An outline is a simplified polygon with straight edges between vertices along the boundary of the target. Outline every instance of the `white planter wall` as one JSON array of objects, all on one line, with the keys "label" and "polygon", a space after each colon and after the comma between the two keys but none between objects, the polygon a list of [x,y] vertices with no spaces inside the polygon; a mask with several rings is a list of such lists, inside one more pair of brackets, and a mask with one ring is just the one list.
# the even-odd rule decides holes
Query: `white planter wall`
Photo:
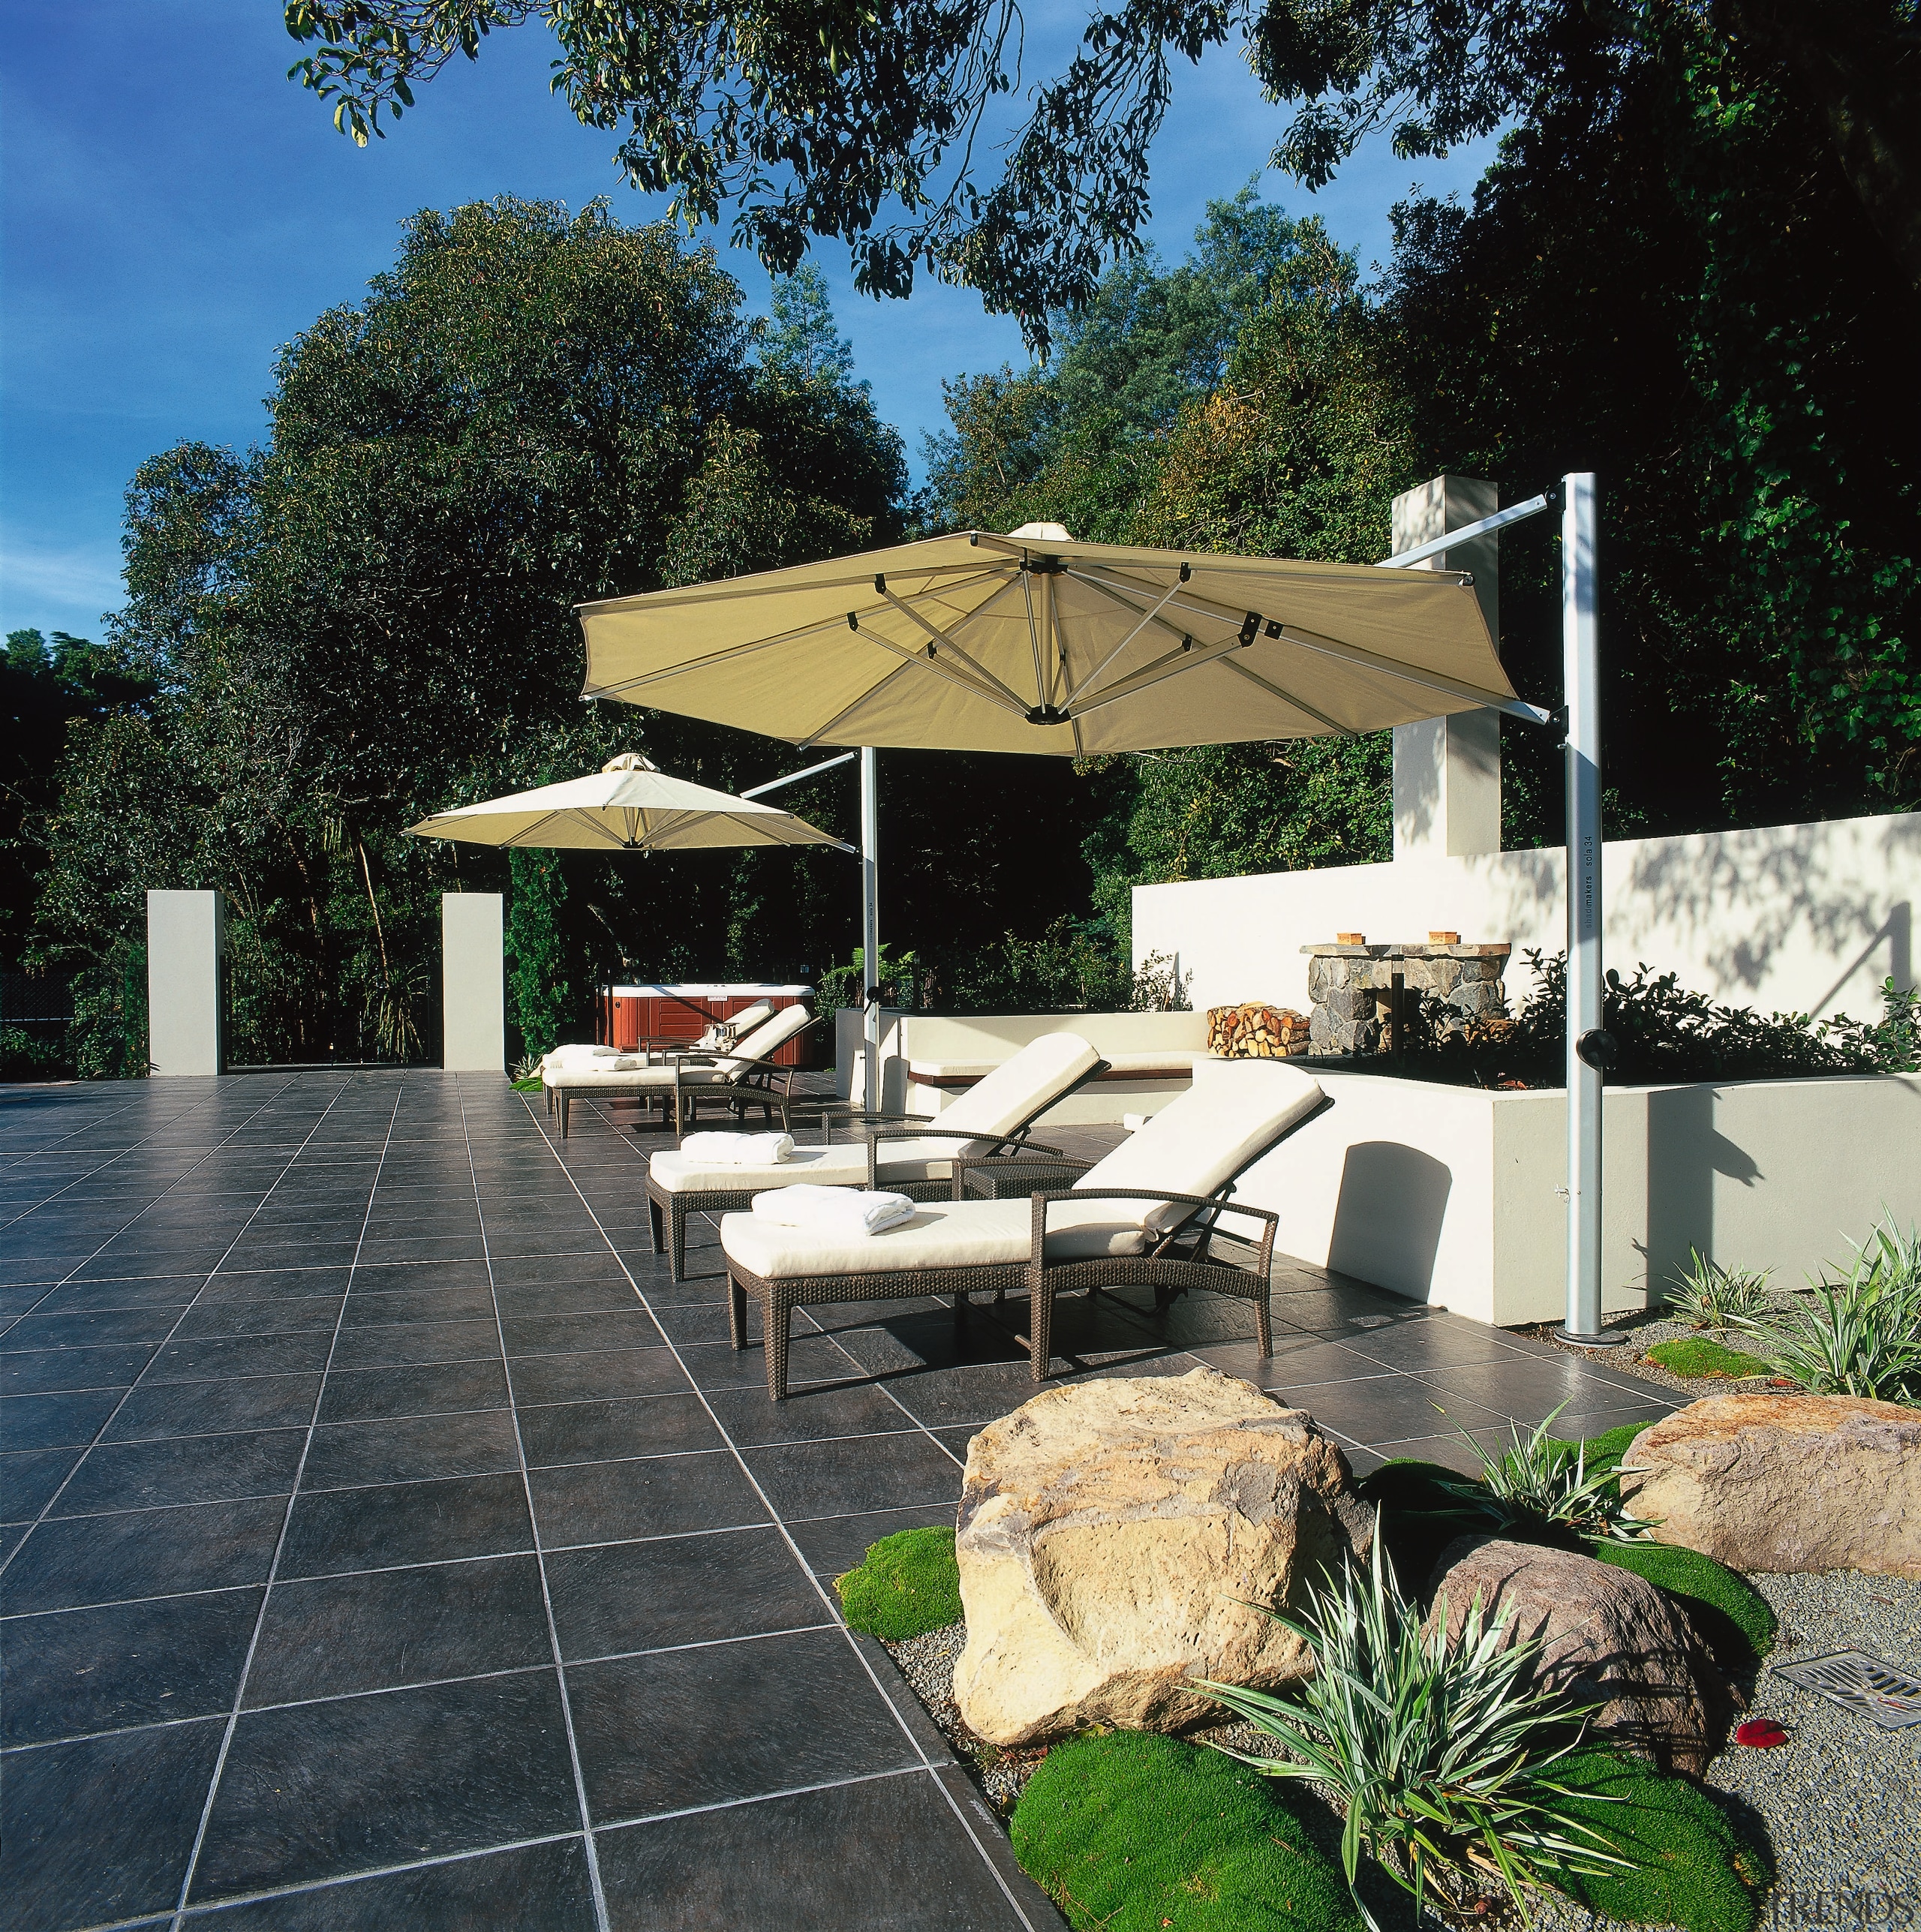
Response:
[{"label": "white planter wall", "polygon": [[[1336,1105],[1248,1172],[1238,1197],[1280,1215],[1276,1246],[1286,1253],[1484,1321],[1509,1326],[1559,1318],[1565,1303],[1565,1100],[1560,1092],[1490,1092],[1367,1074],[1318,1074]],[[1606,1309],[1634,1308],[1697,1247],[1724,1263],[1771,1267],[1790,1284],[1841,1257],[1884,1212],[1921,1222],[1921,1075],[1608,1089],[1604,1137],[1604,1289]]]}]

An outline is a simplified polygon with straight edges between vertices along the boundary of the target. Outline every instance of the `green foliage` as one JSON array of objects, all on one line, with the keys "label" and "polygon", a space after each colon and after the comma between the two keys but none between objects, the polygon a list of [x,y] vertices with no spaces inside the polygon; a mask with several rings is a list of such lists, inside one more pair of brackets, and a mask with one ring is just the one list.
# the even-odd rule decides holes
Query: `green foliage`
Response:
[{"label": "green foliage", "polygon": [[[1881,1059],[1871,1035],[1844,1020],[1818,1022],[1799,1014],[1760,1015],[1751,1009],[1723,1007],[1680,986],[1676,973],[1656,974],[1643,963],[1628,978],[1610,969],[1604,978],[1602,1024],[1616,1044],[1607,1079],[1617,1085],[1646,1085],[1799,1077],[1896,1070]],[[1566,957],[1529,948],[1524,954],[1535,980],[1517,1017],[1479,1016],[1463,1031],[1444,1034],[1440,1023],[1452,1011],[1432,997],[1411,1019],[1399,1071],[1466,1085],[1559,1086],[1565,1081]]]},{"label": "green foliage", "polygon": [[1646,1351],[1646,1359],[1677,1375],[1691,1378],[1744,1378],[1767,1375],[1770,1366],[1766,1361],[1700,1336],[1669,1340],[1654,1345]]},{"label": "green foliage", "polygon": [[963,1616],[953,1529],[933,1526],[897,1532],[870,1544],[860,1565],[834,1579],[845,1619],[850,1627],[890,1642],[901,1642],[957,1623]]},{"label": "green foliage", "polygon": [[1360,1924],[1334,1861],[1318,1846],[1306,1822],[1314,1800],[1281,1789],[1220,1754],[1156,1734],[1119,1732],[1078,1738],[1051,1748],[1029,1779],[1010,1820],[1013,1848],[1023,1867],[1055,1900],[1078,1932],[1360,1932]]},{"label": "green foliage", "polygon": [[1554,1874],[1555,1886],[1606,1919],[1622,1923],[1683,1926],[1691,1932],[1751,1932],[1775,1873],[1768,1852],[1739,1831],[1714,1793],[1682,1777],[1661,1773],[1639,1759],[1590,1749],[1570,1757],[1559,1768],[1562,1781],[1581,1795],[1563,1800],[1569,1817],[1605,1837],[1624,1856],[1625,1864],[1587,1873]]},{"label": "green foliage", "polygon": [[1330,1789],[1345,1810],[1341,1856],[1351,1891],[1371,1927],[1378,1924],[1357,1888],[1363,1851],[1413,1895],[1417,1915],[1429,1888],[1478,1891],[1482,1874],[1496,1873],[1511,1898],[1548,1873],[1602,1868],[1612,1859],[1597,1831],[1570,1811],[1556,1766],[1577,1738],[1580,1712],[1561,1697],[1526,1687],[1538,1640],[1511,1640],[1504,1606],[1490,1618],[1478,1595],[1453,1635],[1445,1614],[1428,1618],[1402,1594],[1377,1536],[1366,1573],[1353,1567],[1312,1588],[1305,1620],[1267,1612],[1309,1646],[1315,1670],[1304,1684],[1279,1693],[1207,1683],[1219,1702],[1283,1745],[1286,1759],[1243,1759],[1270,1779],[1312,1779]]},{"label": "green foliage", "polygon": [[1466,1430],[1457,1432],[1483,1465],[1481,1479],[1444,1478],[1442,1488],[1481,1516],[1497,1534],[1537,1542],[1570,1541],[1583,1537],[1634,1538],[1652,1526],[1625,1507],[1614,1465],[1589,1466],[1585,1444],[1566,1445],[1548,1433],[1565,1407],[1563,1403],[1528,1436],[1511,1424],[1511,1447],[1496,1458]]},{"label": "green foliage", "polygon": [[69,1043],[76,1073],[83,1079],[145,1077],[149,1067],[146,946],[142,942],[121,939],[75,975],[72,993],[74,1014]]},{"label": "green foliage", "polygon": [[1737,1319],[1733,1325],[1754,1336],[1774,1368],[1811,1393],[1841,1394],[1908,1403],[1921,1403],[1921,1236],[1912,1225],[1904,1233],[1890,1217],[1855,1249],[1840,1278],[1818,1283],[1799,1305],[1774,1315]]},{"label": "green foliage", "polygon": [[1459,1536],[1482,1531],[1486,1521],[1481,1511],[1457,1493],[1457,1472],[1446,1465],[1417,1459],[1393,1459],[1370,1471],[1356,1484],[1361,1500],[1376,1512],[1377,1531],[1396,1575],[1407,1578],[1417,1594],[1423,1594],[1442,1551]]},{"label": "green foliage", "polygon": [[1701,1327],[1724,1327],[1734,1317],[1756,1315],[1768,1306],[1768,1271],[1733,1268],[1718,1263],[1691,1247],[1689,1266],[1669,1275],[1665,1299],[1667,1307]]},{"label": "green foliage", "polygon": [[[428,812],[585,770],[642,741],[663,766],[730,790],[769,775],[767,750],[714,726],[582,703],[576,600],[886,541],[903,480],[897,440],[832,357],[795,359],[777,329],[765,360],[733,281],[663,227],[622,228],[598,204],[581,212],[509,200],[416,216],[363,302],[323,314],[280,357],[267,445],[245,455],[185,444],[143,464],[128,493],[126,608],[113,622],[113,648],[158,688],[152,700],[75,721],[46,832],[36,943],[56,963],[77,965],[141,933],[148,887],[219,887],[227,894],[236,1060],[414,1058],[432,1050],[440,892],[503,888],[509,866],[501,855],[405,835]],[[579,996],[597,978],[793,973],[846,930],[853,909],[842,855],[781,852],[677,855],[670,861],[568,856],[551,882],[555,929],[522,1000],[537,1028],[556,1023],[562,984]],[[826,794],[813,816],[845,809]]]},{"label": "green foliage", "polygon": [[1644,1540],[1628,1543],[1598,1539],[1588,1545],[1588,1553],[1597,1560],[1631,1571],[1683,1603],[1724,1669],[1734,1675],[1743,1674],[1773,1649],[1778,1621],[1765,1597],[1743,1577],[1703,1553],[1681,1546]]},{"label": "green foliage", "polygon": [[504,937],[507,976],[523,1055],[542,1056],[560,1044],[578,1022],[577,1002],[568,979],[560,918],[568,892],[557,854],[515,849],[509,854],[511,886]]}]

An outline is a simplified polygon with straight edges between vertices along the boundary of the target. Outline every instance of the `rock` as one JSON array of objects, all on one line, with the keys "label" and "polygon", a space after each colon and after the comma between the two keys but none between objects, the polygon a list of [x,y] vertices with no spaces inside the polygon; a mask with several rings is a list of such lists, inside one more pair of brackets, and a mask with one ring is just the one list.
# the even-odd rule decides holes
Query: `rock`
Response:
[{"label": "rock", "polygon": [[1543,1646],[1529,1673],[1535,1687],[1565,1695],[1577,1705],[1598,1705],[1590,1721],[1592,1735],[1668,1767],[1698,1774],[1724,1741],[1732,1703],[1685,1615],[1661,1591],[1636,1574],[1567,1550],[1469,1535],[1448,1544],[1437,1562],[1431,1585],[1452,1633],[1458,1636],[1477,1592],[1490,1614],[1505,1606],[1511,1640],[1540,1639]]},{"label": "rock", "polygon": [[1303,1411],[1285,1408],[1248,1384],[1203,1366],[1183,1376],[1105,1379],[1050,1389],[976,1435],[970,1446],[956,1544],[968,1642],[954,1670],[954,1694],[962,1717],[980,1736],[1003,1747],[1036,1743],[1093,1723],[1171,1731],[1218,1708],[1192,1685],[1198,1678],[1267,1687],[1307,1675],[1312,1663],[1305,1645],[1252,1605],[1303,1603],[1303,1586],[1327,1567],[1367,1547],[1372,1526],[1341,1453]]},{"label": "rock", "polygon": [[1638,1515],[1660,1520],[1655,1538],[1696,1549],[1743,1571],[1798,1572],[1846,1569],[1921,1578],[1921,1410],[1856,1397],[1742,1393],[1709,1397],[1679,1409],[1637,1436],[1624,1461],[1622,1493]]}]

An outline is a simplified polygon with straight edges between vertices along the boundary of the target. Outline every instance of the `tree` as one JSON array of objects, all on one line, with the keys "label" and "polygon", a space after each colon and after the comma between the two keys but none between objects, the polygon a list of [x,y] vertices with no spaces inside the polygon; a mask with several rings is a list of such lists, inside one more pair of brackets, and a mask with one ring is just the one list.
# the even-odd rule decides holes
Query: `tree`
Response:
[{"label": "tree", "polygon": [[[1148,209],[1147,156],[1170,99],[1174,62],[1243,35],[1252,68],[1275,101],[1301,104],[1275,149],[1275,164],[1318,187],[1368,131],[1390,125],[1399,153],[1432,155],[1532,112],[1556,80],[1556,44],[1572,0],[1135,0],[1093,15],[1066,70],[1032,89],[1024,116],[993,111],[1018,86],[1023,20],[1015,0],[906,0],[887,8],[787,8],[749,0],[660,5],[618,0],[284,0],[289,34],[311,49],[290,71],[334,109],[335,125],[363,144],[456,53],[474,59],[493,30],[543,20],[561,47],[553,86],[584,125],[625,132],[618,158],[636,186],[673,195],[676,218],[711,222],[732,203],[735,233],[774,273],[792,273],[813,239],[839,237],[853,251],[857,287],[876,296],[906,294],[917,266],[979,290],[991,308],[1018,315],[1031,344],[1045,347],[1054,313],[1085,305],[1108,263],[1135,252]],[[1912,286],[1921,289],[1921,41],[1915,0],[1619,0],[1595,14],[1621,43],[1654,36],[1676,11],[1820,115],[1828,155]],[[997,178],[979,156],[1004,152]]]},{"label": "tree", "polygon": [[[113,647],[157,686],[149,715],[113,714],[76,729],[50,824],[38,936],[47,950],[76,963],[138,932],[147,887],[196,885],[227,891],[238,1059],[414,1057],[432,1051],[439,891],[505,883],[501,855],[405,835],[430,810],[597,768],[611,753],[642,743],[661,764],[729,789],[778,771],[777,754],[737,733],[623,706],[583,706],[576,601],[887,540],[903,481],[897,440],[837,365],[803,374],[755,359],[757,332],[710,250],[686,250],[665,227],[623,228],[598,204],[580,213],[507,200],[419,216],[364,302],[327,311],[282,353],[266,446],[243,455],[186,444],[143,464],[128,493],[127,606],[113,622]],[[744,895],[798,957],[753,959],[754,969],[791,972],[852,929],[854,909],[837,854],[750,853],[628,862],[573,855],[555,862],[558,966],[542,954],[551,996],[565,983],[574,1003],[554,1024],[587,1025],[586,988],[610,972],[741,970],[725,953]],[[657,864],[673,866],[674,916],[659,916]]]}]

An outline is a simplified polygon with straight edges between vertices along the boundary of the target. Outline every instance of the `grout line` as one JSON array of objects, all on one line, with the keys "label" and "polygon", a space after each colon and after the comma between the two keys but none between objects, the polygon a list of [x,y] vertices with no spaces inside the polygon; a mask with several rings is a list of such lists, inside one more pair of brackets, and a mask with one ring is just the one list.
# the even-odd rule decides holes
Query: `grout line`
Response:
[{"label": "grout line", "polygon": [[[293,1483],[266,1577],[261,1601],[236,1684],[233,1700],[218,1751],[173,1915],[172,1932],[179,1932],[244,1702],[248,1682],[272,1597],[272,1591],[290,1529],[295,1505],[325,1395],[328,1366],[342,1328],[346,1301],[352,1290],[352,1264],[326,1364],[323,1366]],[[363,1235],[378,1190],[380,1173],[407,1085],[404,1076],[396,1083],[380,1160],[375,1164],[362,1225]]]},{"label": "grout line", "polygon": [[[908,1743],[1021,1925],[1029,1932],[1036,1931],[1023,1906],[976,1833],[973,1825],[936,1772],[936,1767],[841,1618],[839,1607],[805,1558],[786,1522],[777,1510],[705,1392],[696,1381],[671,1336],[666,1342],[733,1453],[746,1480],[756,1491],[797,1564],[838,1625],[844,1642]],[[623,1256],[612,1242],[558,1145],[527,1105],[526,1110],[553,1159],[560,1168],[651,1315],[651,1305]],[[519,1096],[525,1106],[529,1097]]]},{"label": "grout line", "polygon": [[[902,1777],[921,1775],[921,1765],[903,1766],[751,1794],[744,1796],[656,1813],[642,1813],[612,1820],[596,1828],[603,1831],[628,1828],[738,1808],[743,1806],[840,1789]],[[1024,1912],[1022,1918],[1034,1932]]]},{"label": "grout line", "polygon": [[[524,1439],[517,1408],[511,1411],[525,1504],[527,1511],[573,1776],[598,1932],[609,1932],[609,1916],[594,1831],[594,1823],[577,1737],[567,1675],[546,1569],[540,1518],[535,1510]],[[495,1329],[504,1365],[506,1360],[504,1328],[494,1281],[492,1254],[470,1137],[467,1137],[466,1098],[456,1074],[455,1081],[483,1252],[489,1273],[489,1292],[494,1304]]]}]

